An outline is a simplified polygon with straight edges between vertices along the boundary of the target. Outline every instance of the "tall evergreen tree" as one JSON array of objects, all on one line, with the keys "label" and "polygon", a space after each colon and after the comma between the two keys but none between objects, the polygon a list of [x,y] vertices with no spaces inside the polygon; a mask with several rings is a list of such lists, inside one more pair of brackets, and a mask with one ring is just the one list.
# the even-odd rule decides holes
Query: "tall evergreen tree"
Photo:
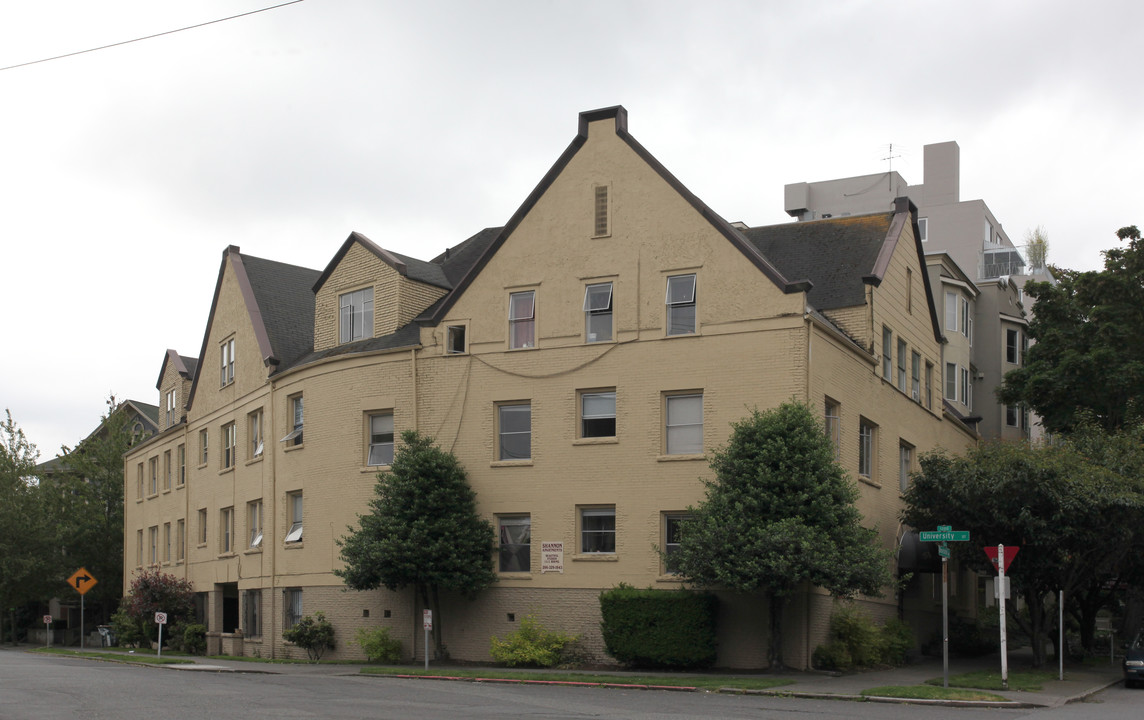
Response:
[{"label": "tall evergreen tree", "polygon": [[697,507],[689,508],[690,519],[683,521],[679,551],[665,557],[669,568],[682,574],[694,585],[763,594],[768,600],[770,616],[768,659],[771,668],[783,668],[783,611],[791,596],[800,589],[819,585],[837,596],[876,595],[893,582],[890,572],[890,552],[877,546],[876,531],[862,526],[856,505],[858,491],[835,460],[833,446],[807,405],[790,401],[763,413],[757,410],[734,424],[728,444],[716,452],[711,463],[715,478],[706,482],[706,499]]},{"label": "tall evergreen tree", "polygon": [[441,590],[472,596],[495,581],[493,559],[495,532],[491,524],[476,513],[476,495],[469,484],[466,473],[455,456],[437,447],[430,438],[413,431],[405,431],[389,472],[380,473],[369,514],[359,516],[359,526],[339,541],[344,567],[334,571],[351,589],[368,590],[383,586],[392,591],[412,585],[425,608],[433,610],[433,632],[437,658],[445,658],[439,597]]}]

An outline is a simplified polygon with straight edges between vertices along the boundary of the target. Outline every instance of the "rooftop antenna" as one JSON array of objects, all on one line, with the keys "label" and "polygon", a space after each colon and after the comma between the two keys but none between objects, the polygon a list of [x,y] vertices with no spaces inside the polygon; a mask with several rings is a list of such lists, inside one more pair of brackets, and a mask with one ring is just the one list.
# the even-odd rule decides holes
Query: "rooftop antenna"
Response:
[{"label": "rooftop antenna", "polygon": [[892,168],[892,160],[901,157],[901,155],[893,155],[893,144],[890,142],[887,156],[881,159],[888,162],[887,178],[888,190],[892,190],[891,180]]}]

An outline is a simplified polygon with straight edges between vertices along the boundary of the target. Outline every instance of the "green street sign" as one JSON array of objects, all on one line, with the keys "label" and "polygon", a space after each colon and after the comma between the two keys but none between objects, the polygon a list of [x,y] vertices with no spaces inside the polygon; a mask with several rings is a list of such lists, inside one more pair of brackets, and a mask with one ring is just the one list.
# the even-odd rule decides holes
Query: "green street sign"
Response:
[{"label": "green street sign", "polygon": [[938,553],[939,557],[946,558],[951,558],[951,552],[949,546],[943,542],[938,547]]},{"label": "green street sign", "polygon": [[920,540],[924,542],[937,542],[966,541],[970,541],[970,531],[940,530],[938,531],[923,531],[919,533]]}]

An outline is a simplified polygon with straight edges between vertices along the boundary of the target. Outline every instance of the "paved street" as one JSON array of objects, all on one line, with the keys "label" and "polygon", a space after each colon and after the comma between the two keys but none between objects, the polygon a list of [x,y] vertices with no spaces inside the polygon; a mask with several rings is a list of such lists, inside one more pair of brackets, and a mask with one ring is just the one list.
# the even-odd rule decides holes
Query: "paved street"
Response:
[{"label": "paved street", "polygon": [[352,719],[523,718],[620,718],[638,720],[653,718],[882,718],[888,720],[915,720],[923,712],[927,720],[1035,717],[1046,720],[1121,718],[1137,715],[1144,693],[1114,687],[1085,702],[1053,709],[1023,710],[939,707],[756,696],[389,679],[359,676],[355,667],[331,674],[287,672],[281,674],[194,672],[37,655],[7,650],[0,652],[0,720],[74,720],[81,717],[126,720],[241,717],[245,719],[341,718]]}]

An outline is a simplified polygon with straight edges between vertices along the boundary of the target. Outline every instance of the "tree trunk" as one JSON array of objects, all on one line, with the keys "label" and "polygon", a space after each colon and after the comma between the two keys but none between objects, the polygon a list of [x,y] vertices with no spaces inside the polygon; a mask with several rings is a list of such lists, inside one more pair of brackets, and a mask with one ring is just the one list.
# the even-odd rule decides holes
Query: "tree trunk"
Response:
[{"label": "tree trunk", "polygon": [[769,669],[773,671],[781,671],[786,669],[783,657],[783,637],[782,633],[783,623],[783,614],[787,598],[769,592],[768,597],[770,616],[770,635],[767,656]]}]

